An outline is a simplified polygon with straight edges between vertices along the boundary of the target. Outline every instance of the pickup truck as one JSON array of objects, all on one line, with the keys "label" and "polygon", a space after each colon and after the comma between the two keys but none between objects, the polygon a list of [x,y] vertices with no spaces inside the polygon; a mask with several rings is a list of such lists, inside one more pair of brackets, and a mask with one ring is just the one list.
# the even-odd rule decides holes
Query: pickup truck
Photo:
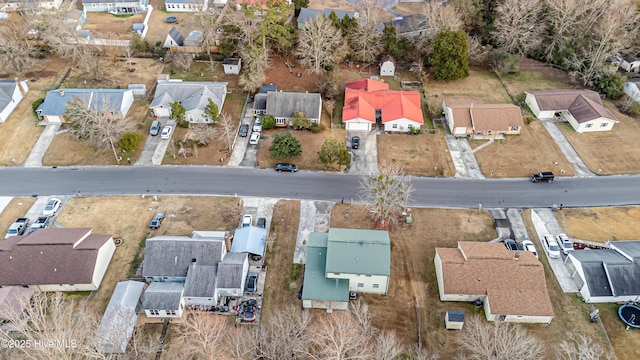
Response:
[{"label": "pickup truck", "polygon": [[545,181],[549,183],[553,181],[554,179],[554,174],[551,172],[539,172],[541,173],[532,174],[530,177],[531,181],[536,183],[538,182]]},{"label": "pickup truck", "polygon": [[48,216],[41,216],[43,217],[38,217],[36,221],[33,223],[29,229],[29,232],[33,232],[43,228],[45,228],[49,225],[50,217]]},{"label": "pickup truck", "polygon": [[27,218],[18,218],[9,228],[5,236],[5,239],[15,236],[21,236],[24,234],[28,227],[29,223],[29,219]]}]

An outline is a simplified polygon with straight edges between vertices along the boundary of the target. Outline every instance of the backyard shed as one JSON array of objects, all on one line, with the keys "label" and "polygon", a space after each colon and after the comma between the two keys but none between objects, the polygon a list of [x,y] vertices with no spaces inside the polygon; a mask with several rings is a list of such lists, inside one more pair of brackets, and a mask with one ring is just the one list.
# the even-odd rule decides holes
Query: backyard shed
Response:
[{"label": "backyard shed", "polygon": [[445,323],[446,329],[461,330],[463,326],[464,322],[464,312],[460,310],[447,310],[445,317]]}]

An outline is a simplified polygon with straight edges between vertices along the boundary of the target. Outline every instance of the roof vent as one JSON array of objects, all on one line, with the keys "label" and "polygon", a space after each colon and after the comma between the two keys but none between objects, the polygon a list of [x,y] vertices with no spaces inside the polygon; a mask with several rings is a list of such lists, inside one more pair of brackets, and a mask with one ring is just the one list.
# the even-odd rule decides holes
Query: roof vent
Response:
[{"label": "roof vent", "polygon": [[192,258],[191,262],[192,260],[192,263],[196,263],[196,258]]},{"label": "roof vent", "polygon": [[520,253],[521,252],[517,251],[516,250],[515,255],[516,260],[520,258]]},{"label": "roof vent", "polygon": [[59,93],[61,97],[64,97],[65,94],[64,91],[60,91]]}]

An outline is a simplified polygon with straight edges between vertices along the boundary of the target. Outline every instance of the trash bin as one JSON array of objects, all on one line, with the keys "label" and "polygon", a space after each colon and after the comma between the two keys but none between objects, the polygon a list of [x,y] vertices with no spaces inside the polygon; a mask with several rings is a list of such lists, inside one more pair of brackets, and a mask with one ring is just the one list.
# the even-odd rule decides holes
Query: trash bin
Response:
[{"label": "trash bin", "polygon": [[412,215],[408,215],[405,220],[406,222],[406,224],[412,224]]}]

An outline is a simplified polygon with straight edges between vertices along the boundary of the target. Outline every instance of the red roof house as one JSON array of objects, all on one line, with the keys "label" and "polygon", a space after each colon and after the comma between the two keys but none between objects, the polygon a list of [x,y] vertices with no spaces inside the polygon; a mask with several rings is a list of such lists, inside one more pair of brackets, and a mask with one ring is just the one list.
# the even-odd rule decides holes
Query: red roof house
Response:
[{"label": "red roof house", "polygon": [[412,128],[419,128],[424,123],[421,105],[420,93],[416,91],[390,90],[387,83],[368,79],[365,79],[347,83],[345,93],[345,103],[342,118],[347,130],[371,130],[374,125],[379,124],[384,126],[384,131],[407,132]]}]

